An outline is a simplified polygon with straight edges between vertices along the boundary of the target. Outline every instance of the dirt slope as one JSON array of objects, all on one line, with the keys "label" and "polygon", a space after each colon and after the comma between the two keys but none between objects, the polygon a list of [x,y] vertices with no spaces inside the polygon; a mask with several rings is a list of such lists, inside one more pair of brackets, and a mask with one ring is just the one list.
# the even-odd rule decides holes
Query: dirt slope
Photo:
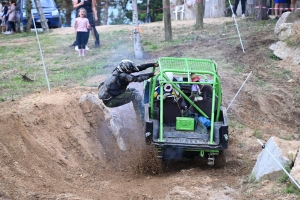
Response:
[{"label": "dirt slope", "polygon": [[[126,154],[119,150],[113,137],[107,126],[102,109],[92,103],[79,103],[80,97],[87,93],[95,92],[95,89],[85,88],[77,88],[71,89],[62,88],[53,90],[49,94],[47,91],[29,96],[19,101],[2,103],[0,120],[1,132],[0,143],[1,165],[0,175],[1,179],[0,194],[2,199],[204,199],[243,199],[243,184],[251,166],[252,160],[247,163],[242,160],[243,154],[239,153],[240,157],[236,157],[235,153],[238,149],[234,147],[235,139],[231,144],[232,148],[228,153],[228,162],[223,168],[215,169],[207,166],[204,160],[180,162],[163,169],[163,173],[158,173],[150,167],[157,164],[148,160],[149,156],[141,157],[141,148],[130,148]],[[138,163],[146,162],[150,171],[139,171]],[[263,198],[265,193],[259,192],[251,195]],[[278,198],[282,195],[274,192],[273,196]],[[276,182],[272,187],[277,188]],[[292,198],[287,195],[284,199]]]}]

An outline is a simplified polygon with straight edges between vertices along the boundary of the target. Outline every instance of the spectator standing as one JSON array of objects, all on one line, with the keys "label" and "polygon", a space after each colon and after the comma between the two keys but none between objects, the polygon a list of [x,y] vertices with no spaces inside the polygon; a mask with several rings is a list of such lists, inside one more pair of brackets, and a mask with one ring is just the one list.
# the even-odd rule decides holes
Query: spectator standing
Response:
[{"label": "spectator standing", "polygon": [[15,31],[15,20],[16,12],[15,8],[16,0],[11,0],[10,2],[10,6],[8,12],[8,31],[3,34],[13,34]]},{"label": "spectator standing", "polygon": [[3,34],[7,31],[8,27],[7,28],[8,14],[8,7],[6,2],[2,2],[2,13],[3,11],[2,18],[2,24],[1,22],[2,32]]},{"label": "spectator standing", "polygon": [[[246,4],[246,0],[241,0],[242,11],[242,18],[245,18]],[[236,11],[238,7],[239,2],[240,0],[235,0],[235,2],[233,10],[233,17],[236,17],[237,16]]]},{"label": "spectator standing", "polygon": [[278,20],[281,16],[282,15],[283,3],[286,3],[286,0],[274,0],[275,5],[274,10],[275,8],[275,19]]},{"label": "spectator standing", "polygon": [[295,12],[297,8],[296,7],[296,1],[298,0],[291,0],[291,6],[290,7],[292,12]]},{"label": "spectator standing", "polygon": [[[95,48],[99,48],[100,46],[100,40],[99,35],[96,29],[95,25],[95,21],[97,21],[98,20],[96,6],[96,0],[74,0],[73,3],[73,7],[76,8],[76,13],[77,15],[80,8],[84,8],[85,9],[87,13],[87,17],[89,21],[90,26],[89,33],[91,30],[91,33],[95,41],[95,45],[94,46]],[[70,46],[77,46],[76,41]]]},{"label": "spectator standing", "polygon": [[78,52],[79,56],[77,57],[83,56],[84,58],[86,51],[85,47],[88,41],[88,38],[89,34],[88,30],[90,27],[89,21],[86,17],[86,11],[84,8],[80,8],[78,17],[75,19],[75,23],[74,25],[76,33],[76,42],[78,46]]}]

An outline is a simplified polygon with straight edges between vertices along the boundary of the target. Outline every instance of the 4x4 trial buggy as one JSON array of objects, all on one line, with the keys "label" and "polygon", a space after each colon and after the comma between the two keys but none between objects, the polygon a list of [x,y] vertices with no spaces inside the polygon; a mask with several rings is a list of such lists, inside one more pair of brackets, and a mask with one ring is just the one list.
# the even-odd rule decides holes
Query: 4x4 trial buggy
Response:
[{"label": "4x4 trial buggy", "polygon": [[[145,120],[145,134],[147,143],[153,144],[158,151],[160,157],[165,160],[174,159],[178,160],[187,157],[192,157],[196,155],[203,157],[208,158],[208,164],[213,165],[219,160],[221,160],[223,150],[228,148],[228,120],[226,108],[222,106],[222,94],[221,81],[217,70],[217,66],[214,61],[202,59],[162,57],[158,61],[160,70],[158,74],[146,82],[144,86]],[[193,84],[197,84],[201,88],[201,93],[194,94],[191,89]],[[198,77],[199,82],[192,82],[191,75]]]}]

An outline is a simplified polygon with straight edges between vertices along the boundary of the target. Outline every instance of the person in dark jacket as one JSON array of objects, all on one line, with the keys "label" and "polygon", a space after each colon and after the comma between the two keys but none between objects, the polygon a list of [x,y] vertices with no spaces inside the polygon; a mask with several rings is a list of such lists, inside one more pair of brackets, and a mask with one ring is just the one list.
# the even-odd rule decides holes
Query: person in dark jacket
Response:
[{"label": "person in dark jacket", "polygon": [[[91,33],[95,41],[94,49],[95,48],[99,48],[100,46],[100,37],[95,25],[95,21],[99,20],[98,19],[97,11],[96,6],[97,3],[96,0],[73,0],[73,8],[77,9],[76,10],[76,16],[78,16],[78,12],[80,8],[84,8],[85,9],[87,13],[87,17],[89,21],[89,23],[91,27],[89,30],[90,31],[91,29]],[[70,46],[77,46],[76,41]]]},{"label": "person in dark jacket", "polygon": [[118,107],[126,104],[132,102],[138,120],[139,116],[143,121],[144,115],[144,106],[142,101],[142,97],[139,93],[137,89],[133,88],[127,88],[128,84],[132,82],[141,82],[155,76],[158,72],[153,73],[149,73],[134,75],[131,73],[142,71],[150,67],[157,67],[158,65],[157,63],[153,63],[145,64],[139,66],[135,65],[132,61],[128,60],[122,60],[122,62],[118,65],[104,82],[100,83],[99,88],[98,86],[99,91],[98,96],[103,102],[105,106],[113,108],[114,107]]}]

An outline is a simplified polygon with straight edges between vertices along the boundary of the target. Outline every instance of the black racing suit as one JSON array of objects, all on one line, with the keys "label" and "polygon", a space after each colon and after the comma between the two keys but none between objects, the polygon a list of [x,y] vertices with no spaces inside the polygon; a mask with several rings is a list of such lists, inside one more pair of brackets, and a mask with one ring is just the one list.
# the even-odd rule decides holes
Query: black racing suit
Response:
[{"label": "black racing suit", "polygon": [[[103,102],[107,107],[117,107],[131,102],[132,101],[134,109],[138,119],[140,116],[143,121],[144,117],[144,106],[142,101],[142,97],[139,93],[135,88],[127,88],[130,82],[141,82],[150,78],[154,76],[154,73],[150,73],[135,75],[130,74],[114,70],[110,75],[104,82],[99,85],[99,91],[98,96]],[[156,63],[151,63],[147,64],[144,64],[138,67],[140,71],[144,70],[150,67],[154,67]]]}]

